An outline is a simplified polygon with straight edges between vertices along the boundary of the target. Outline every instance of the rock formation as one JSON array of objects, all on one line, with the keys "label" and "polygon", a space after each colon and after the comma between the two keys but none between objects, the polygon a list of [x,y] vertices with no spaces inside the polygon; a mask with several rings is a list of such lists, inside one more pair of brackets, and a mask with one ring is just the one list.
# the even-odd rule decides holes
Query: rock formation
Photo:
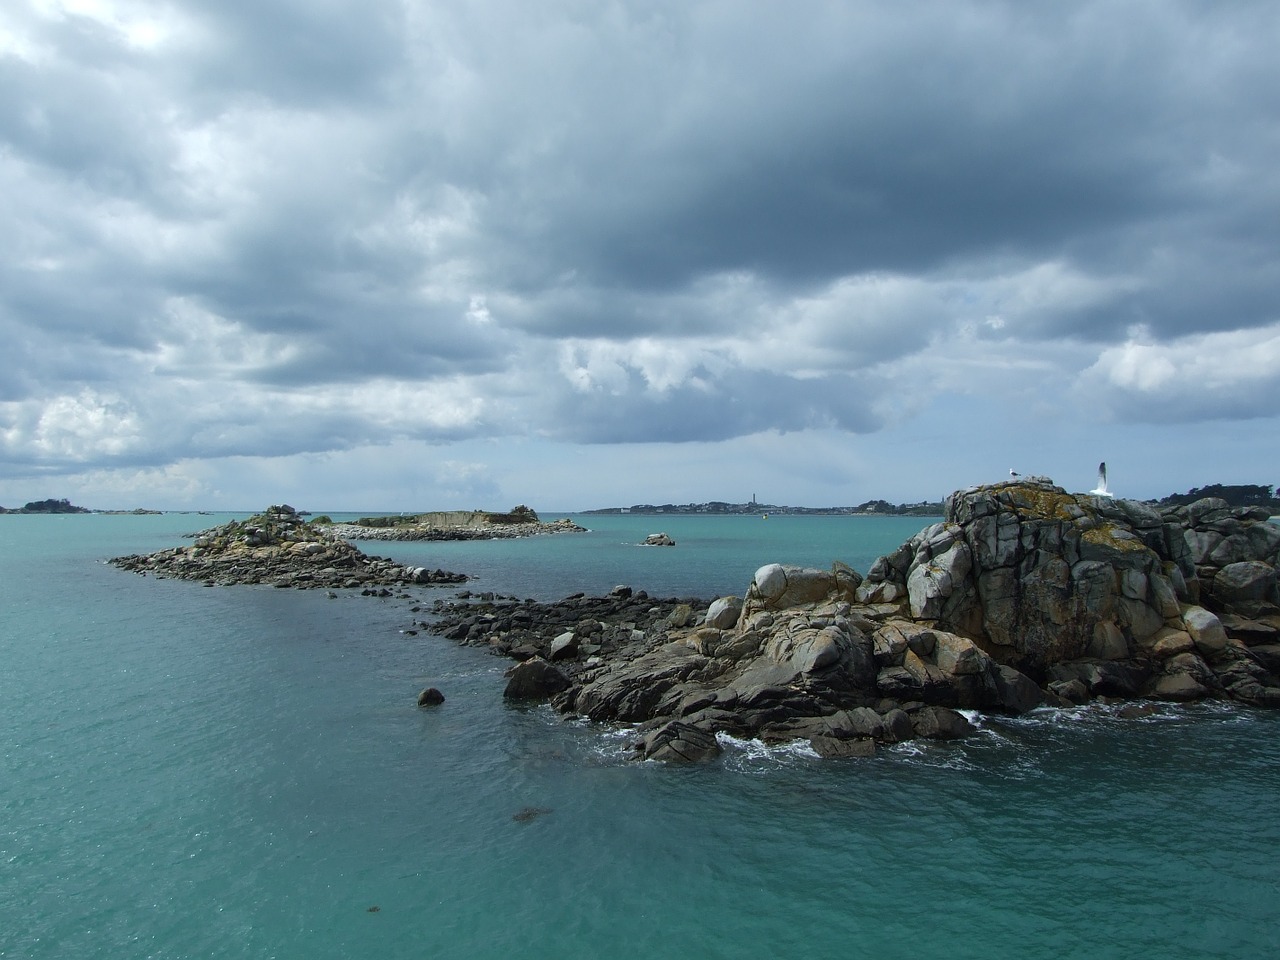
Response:
[{"label": "rock formation", "polygon": [[1224,501],[1206,500],[1161,511],[1133,501],[1069,494],[1047,482],[1017,482],[958,492],[947,500],[945,522],[926,529],[893,554],[876,562],[858,593],[860,603],[967,637],[998,663],[1012,666],[1056,690],[1066,686],[1078,700],[1080,683],[1089,695],[1142,696],[1183,700],[1216,695],[1259,705],[1280,706],[1280,686],[1272,672],[1280,620],[1276,567],[1280,554],[1280,531],[1263,508],[1231,508]]},{"label": "rock formation", "polygon": [[471,511],[443,511],[409,515],[366,517],[351,523],[332,523],[326,518],[318,518],[315,525],[338,537],[359,540],[415,541],[425,540],[440,541],[503,539],[553,534],[586,532],[585,528],[566,518],[545,522],[540,520],[536,512],[523,504],[506,513],[479,510]]},{"label": "rock formation", "polygon": [[1137,502],[1069,493],[1039,477],[959,491],[946,500],[945,518],[873,564],[865,578],[839,562],[826,572],[771,563],[758,569],[744,598],[720,598],[704,610],[696,601],[651,611],[645,624],[602,626],[601,610],[632,609],[633,597],[595,598],[538,634],[540,611],[519,605],[469,620],[455,608],[433,629],[519,657],[553,660],[566,685],[550,699],[557,709],[599,721],[638,724],[638,754],[669,759],[706,759],[717,731],[778,741],[806,738],[822,756],[865,756],[879,744],[917,737],[951,739],[972,731],[962,709],[1020,714],[1044,703],[1063,706],[1101,696],[1183,701],[1210,697],[1280,707],[1280,597],[1276,569],[1280,554],[1280,527],[1267,522],[1267,512],[1208,500],[1160,511]]},{"label": "rock formation", "polygon": [[465,583],[466,575],[419,567],[407,567],[384,558],[369,556],[320,526],[306,523],[293,507],[278,504],[244,521],[236,521],[198,533],[192,546],[167,549],[151,554],[112,558],[111,564],[137,573],[199,581],[212,585],[259,584],[300,588],[385,588],[393,586]]}]

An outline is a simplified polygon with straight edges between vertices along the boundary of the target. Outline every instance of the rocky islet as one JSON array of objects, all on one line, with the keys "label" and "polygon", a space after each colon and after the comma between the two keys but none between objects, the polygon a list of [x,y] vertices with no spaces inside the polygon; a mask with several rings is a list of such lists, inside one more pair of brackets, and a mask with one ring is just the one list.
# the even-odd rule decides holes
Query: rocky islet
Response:
[{"label": "rocky islet", "polygon": [[1280,532],[1262,508],[1235,508],[1213,499],[1161,510],[1132,501],[1068,493],[1042,477],[958,491],[945,502],[945,517],[875,563],[865,577],[841,563],[823,571],[769,563],[758,570],[744,597],[656,601],[623,587],[602,598],[573,597],[554,605],[485,597],[438,603],[430,630],[522,660],[512,671],[507,696],[549,698],[556,709],[596,721],[637,725],[637,754],[657,759],[698,760],[716,755],[716,732],[775,741],[806,739],[824,757],[866,756],[880,743],[961,737],[973,730],[962,709],[1020,714],[1043,704],[1065,706],[1103,697],[1179,701],[1215,698],[1268,707],[1280,706],[1280,591],[1276,577]]},{"label": "rocky islet", "polygon": [[584,533],[587,529],[568,518],[542,522],[534,510],[524,505],[520,505],[505,513],[479,510],[471,511],[444,511],[398,516],[394,515],[362,518],[354,522],[334,523],[320,517],[313,525],[334,536],[349,540],[416,541],[452,541],[508,539],[569,533]]},{"label": "rocky islet", "polygon": [[115,557],[108,562],[127,571],[202,582],[211,585],[265,584],[281,588],[362,589],[388,591],[392,587],[465,583],[467,575],[436,569],[403,565],[385,558],[367,555],[321,525],[309,523],[290,505],[274,505],[245,521],[234,521],[196,534],[192,545],[165,549],[152,554]]}]

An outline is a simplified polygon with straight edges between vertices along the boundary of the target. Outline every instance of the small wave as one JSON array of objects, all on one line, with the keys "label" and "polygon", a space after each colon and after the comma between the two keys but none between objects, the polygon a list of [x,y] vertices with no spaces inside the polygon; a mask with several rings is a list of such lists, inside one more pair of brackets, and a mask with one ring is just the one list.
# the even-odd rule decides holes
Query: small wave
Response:
[{"label": "small wave", "polygon": [[757,738],[747,739],[739,738],[722,731],[716,733],[716,738],[721,747],[730,758],[753,763],[767,762],[774,763],[783,763],[799,759],[808,760],[820,759],[819,754],[813,749],[808,740],[800,739],[778,744],[767,744]]},{"label": "small wave", "polygon": [[958,742],[942,743],[935,741],[917,739],[896,744],[886,745],[881,749],[884,754],[906,764],[946,770],[969,771],[978,770],[979,766],[969,759],[962,744]]},{"label": "small wave", "polygon": [[1027,728],[1040,727],[1069,728],[1073,726],[1109,726],[1115,723],[1134,724],[1156,724],[1185,721],[1202,715],[1206,712],[1220,714],[1232,719],[1241,713],[1237,706],[1213,701],[1197,704],[1183,704],[1155,701],[1122,701],[1108,702],[1096,701],[1081,705],[1066,707],[1042,707],[1017,717],[1000,718],[1001,723]]},{"label": "small wave", "polygon": [[618,726],[596,723],[584,717],[555,715],[548,706],[548,722],[556,722],[574,730],[579,747],[591,763],[611,766],[632,761],[635,757],[634,744],[637,736],[634,726]]}]

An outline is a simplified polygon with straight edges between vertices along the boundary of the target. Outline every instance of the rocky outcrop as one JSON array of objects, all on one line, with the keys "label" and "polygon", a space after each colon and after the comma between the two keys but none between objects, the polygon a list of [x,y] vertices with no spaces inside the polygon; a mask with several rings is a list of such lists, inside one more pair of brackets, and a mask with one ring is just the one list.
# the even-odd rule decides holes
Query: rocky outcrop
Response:
[{"label": "rocky outcrop", "polygon": [[677,542],[664,532],[647,535],[642,545],[647,546],[675,546]]},{"label": "rocky outcrop", "polygon": [[1219,696],[1267,706],[1280,706],[1280,684],[1267,664],[1280,627],[1280,597],[1276,569],[1280,554],[1280,530],[1260,508],[1232,508],[1223,501],[1207,500],[1159,511],[1143,503],[1068,493],[1046,481],[1018,481],[958,492],[947,499],[945,521],[926,529],[893,554],[877,561],[859,589],[858,600],[876,611],[890,612],[967,637],[998,663],[1010,665],[1075,701],[1082,685],[1089,696],[1149,696],[1174,700]]},{"label": "rocky outcrop", "polygon": [[280,504],[244,521],[236,521],[198,533],[192,546],[171,548],[146,555],[133,555],[114,558],[108,562],[136,573],[198,581],[212,585],[267,584],[284,588],[387,588],[393,586],[455,584],[467,581],[467,576],[438,569],[407,566],[364,553],[321,526],[306,523],[292,507]]},{"label": "rocky outcrop", "polygon": [[637,755],[674,760],[707,759],[717,732],[776,741],[807,739],[822,757],[870,756],[877,745],[915,738],[952,739],[972,732],[965,710],[1020,714],[1044,704],[1067,705],[1099,697],[1182,701],[1213,697],[1280,707],[1278,561],[1280,530],[1257,511],[1210,501],[1159,511],[1141,503],[1065,492],[1045,479],[1030,479],[960,491],[947,500],[945,518],[873,564],[865,578],[839,562],[826,571],[769,563],[758,570],[744,596],[650,606],[645,596],[620,587],[608,598],[570,598],[572,608],[542,609],[518,602],[468,616],[455,606],[431,629],[520,658],[554,659],[567,685],[550,697],[555,708],[597,721],[637,724]]}]

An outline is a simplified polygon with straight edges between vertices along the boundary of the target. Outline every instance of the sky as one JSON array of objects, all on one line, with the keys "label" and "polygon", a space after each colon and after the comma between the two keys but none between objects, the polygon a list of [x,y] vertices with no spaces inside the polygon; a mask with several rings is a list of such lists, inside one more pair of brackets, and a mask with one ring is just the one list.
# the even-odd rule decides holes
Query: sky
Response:
[{"label": "sky", "polygon": [[819,506],[931,500],[1020,470],[1087,492],[1103,459],[1117,494],[1147,499],[1212,483],[1280,484],[1280,4],[1247,0],[776,2],[668,0],[4,0],[0,19],[0,506],[59,496],[89,508],[395,510],[532,507],[542,513],[643,503],[723,501]]}]

